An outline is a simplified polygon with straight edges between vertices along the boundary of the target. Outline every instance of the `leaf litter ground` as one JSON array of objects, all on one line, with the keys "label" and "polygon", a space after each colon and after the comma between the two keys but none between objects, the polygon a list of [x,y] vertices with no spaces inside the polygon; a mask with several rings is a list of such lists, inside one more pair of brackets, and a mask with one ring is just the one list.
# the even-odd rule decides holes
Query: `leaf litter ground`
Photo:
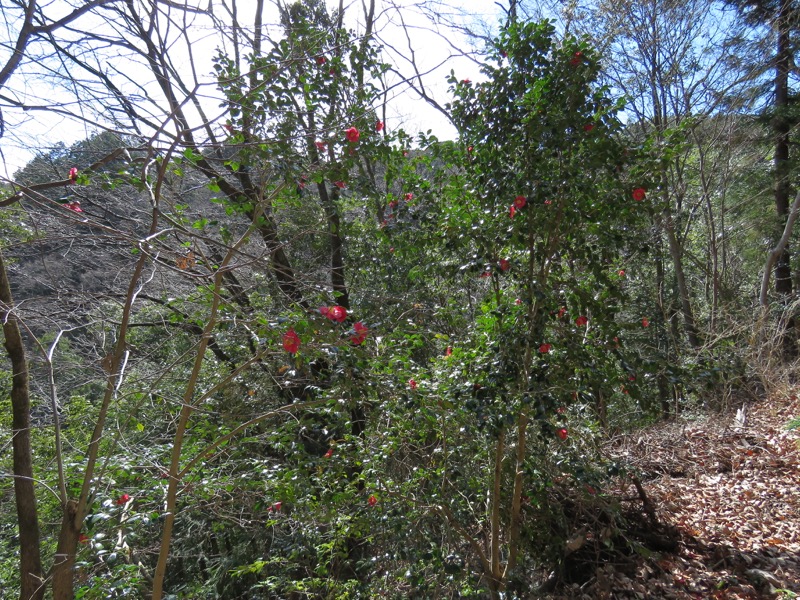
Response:
[{"label": "leaf litter ground", "polygon": [[747,405],[743,427],[740,414],[713,415],[697,421],[672,421],[613,441],[606,451],[630,466],[641,488],[637,491],[631,478],[614,492],[615,499],[629,506],[628,532],[622,527],[627,545],[638,550],[625,556],[596,552],[581,563],[584,581],[560,584],[549,599],[739,599],[800,598],[800,431],[785,429],[788,422],[800,416],[800,402],[795,394]]}]

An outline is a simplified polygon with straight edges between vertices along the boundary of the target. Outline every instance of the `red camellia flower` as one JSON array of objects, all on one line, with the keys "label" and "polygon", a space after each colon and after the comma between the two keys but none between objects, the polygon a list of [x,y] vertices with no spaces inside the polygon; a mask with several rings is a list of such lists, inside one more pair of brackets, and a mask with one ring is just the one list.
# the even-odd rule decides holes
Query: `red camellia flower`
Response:
[{"label": "red camellia flower", "polygon": [[404,194],[404,200],[409,201],[413,199],[413,193],[409,192]]},{"label": "red camellia flower", "polygon": [[452,355],[452,347],[448,346],[445,351],[444,356],[448,357]]},{"label": "red camellia flower", "polygon": [[552,200],[548,199],[549,200],[545,200],[544,203],[546,205],[550,205],[552,204]]},{"label": "red camellia flower", "polygon": [[351,336],[350,340],[354,345],[358,345],[362,344],[365,340],[369,330],[361,321],[355,323],[354,327],[355,335]]},{"label": "red camellia flower", "polygon": [[345,189],[347,186],[345,182],[343,181],[335,181],[334,184],[337,188],[341,189]]},{"label": "red camellia flower", "polygon": [[87,535],[82,533],[81,532],[78,539],[79,543],[85,544],[88,543],[89,539]]},{"label": "red camellia flower", "polygon": [[640,202],[644,200],[646,196],[646,191],[644,188],[638,187],[640,188],[635,188],[632,192],[632,196],[634,200]]},{"label": "red camellia flower", "polygon": [[552,345],[548,343],[543,343],[545,344],[540,345],[539,350],[540,353],[545,354],[549,353],[551,351]]},{"label": "red camellia flower", "polygon": [[473,145],[469,145],[467,149],[467,152],[471,154],[474,150],[474,146]]},{"label": "red camellia flower", "polygon": [[649,327],[649,321],[646,317],[642,319],[642,326],[646,328]]},{"label": "red camellia flower", "polygon": [[357,143],[360,138],[360,134],[359,130],[355,127],[351,127],[346,130],[346,137],[349,142],[353,143]]},{"label": "red camellia flower", "polygon": [[489,271],[485,271],[479,276],[482,278],[486,278],[491,277],[491,272]]},{"label": "red camellia flower", "polygon": [[294,354],[298,352],[301,342],[298,334],[291,328],[283,335],[283,339],[282,341],[284,350],[290,353],[290,354]]},{"label": "red camellia flower", "polygon": [[341,323],[346,319],[347,315],[347,310],[341,306],[338,305],[331,307],[326,316],[331,320],[337,322]]},{"label": "red camellia flower", "polygon": [[585,326],[588,322],[588,318],[585,316],[581,315],[575,319],[575,324],[580,327]]},{"label": "red camellia flower", "polygon": [[618,272],[618,276],[623,278],[627,275],[626,274],[625,270],[619,270]]},{"label": "red camellia flower", "polygon": [[77,180],[78,175],[78,171],[77,168],[73,167],[69,169],[69,176],[68,176],[71,183],[75,183]]},{"label": "red camellia flower", "polygon": [[81,213],[84,212],[80,205],[80,202],[76,200],[68,203],[63,206],[66,208],[72,211],[77,213]]},{"label": "red camellia flower", "polygon": [[325,151],[327,146],[326,142],[322,141],[317,141],[315,142],[316,148],[320,151]]},{"label": "red camellia flower", "polygon": [[568,430],[565,428],[559,428],[556,432],[557,435],[562,441],[567,439],[568,435]]},{"label": "red camellia flower", "polygon": [[591,132],[594,128],[594,124],[590,123],[588,123],[583,126],[583,130],[586,132]]},{"label": "red camellia flower", "polygon": [[377,503],[378,501],[375,495],[370,495],[367,501],[370,507],[374,507]]},{"label": "red camellia flower", "polygon": [[415,390],[417,389],[418,385],[418,384],[412,377],[408,382],[410,389]]},{"label": "red camellia flower", "polygon": [[518,196],[514,198],[514,205],[517,209],[521,209],[525,206],[527,202],[525,197],[521,195]]},{"label": "red camellia flower", "polygon": [[375,126],[376,132],[381,132],[384,128],[384,122],[379,120],[380,121],[377,121]]},{"label": "red camellia flower", "polygon": [[509,260],[508,260],[504,258],[499,260],[499,265],[500,269],[505,272],[509,270],[511,265]]},{"label": "red camellia flower", "polygon": [[567,311],[566,307],[560,307],[560,308],[557,314],[557,318],[561,319],[562,318],[566,315]]},{"label": "red camellia flower", "polygon": [[467,78],[466,78],[462,80],[461,83],[467,85],[471,83],[471,80]]},{"label": "red camellia flower", "polygon": [[327,62],[327,58],[324,56],[317,56],[315,59],[317,64],[321,66],[322,65],[323,65]]},{"label": "red camellia flower", "polygon": [[512,204],[510,207],[509,212],[510,218],[514,219],[516,212],[516,207]]},{"label": "red camellia flower", "polygon": [[333,448],[329,448],[329,449],[324,456],[326,458],[331,458],[333,455]]},{"label": "red camellia flower", "polygon": [[280,501],[276,502],[275,502],[272,507],[275,512],[279,512],[281,510],[282,506],[282,502]]},{"label": "red camellia flower", "polygon": [[130,499],[130,496],[127,494],[122,494],[116,501],[117,506],[118,505],[123,505],[127,503]]},{"label": "red camellia flower", "polygon": [[581,51],[576,51],[570,60],[570,65],[574,66],[578,66],[582,63],[583,55]]}]

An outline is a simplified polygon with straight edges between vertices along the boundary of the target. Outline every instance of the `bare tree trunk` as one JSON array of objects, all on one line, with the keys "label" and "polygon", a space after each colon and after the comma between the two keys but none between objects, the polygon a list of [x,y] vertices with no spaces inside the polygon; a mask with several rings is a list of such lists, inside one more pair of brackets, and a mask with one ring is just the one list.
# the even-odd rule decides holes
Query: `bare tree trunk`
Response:
[{"label": "bare tree trunk", "polygon": [[44,587],[40,550],[40,536],[33,476],[33,466],[30,433],[30,403],[28,369],[22,337],[16,316],[13,312],[14,305],[5,264],[0,253],[0,315],[2,319],[6,350],[12,365],[12,387],[11,392],[12,414],[12,433],[14,488],[18,519],[20,546],[20,600],[38,600],[44,597]]},{"label": "bare tree trunk", "polygon": [[670,213],[666,212],[664,216],[664,227],[667,237],[670,254],[672,259],[675,272],[676,281],[687,338],[692,347],[697,348],[701,345],[699,336],[696,327],[692,309],[689,289],[687,284],[683,267],[682,250],[676,236],[674,229],[674,224]]},{"label": "bare tree trunk", "polygon": [[[792,52],[789,33],[790,0],[781,0],[776,26],[778,30],[775,83],[775,98],[773,127],[775,136],[774,165],[775,175],[775,201],[777,214],[781,220],[781,228],[785,225],[789,212],[790,183],[789,178],[789,137],[791,126],[786,114],[789,104],[789,73],[792,61]],[[787,241],[778,259],[775,269],[775,292],[781,295],[791,295],[793,288],[791,274],[791,256]]]},{"label": "bare tree trunk", "polygon": [[773,267],[780,259],[783,255],[784,251],[792,232],[794,224],[800,211],[800,192],[798,192],[793,203],[786,222],[783,233],[775,248],[770,253],[767,259],[762,279],[762,283],[760,293],[760,304],[765,309],[769,307],[769,301],[768,294],[770,275]]}]

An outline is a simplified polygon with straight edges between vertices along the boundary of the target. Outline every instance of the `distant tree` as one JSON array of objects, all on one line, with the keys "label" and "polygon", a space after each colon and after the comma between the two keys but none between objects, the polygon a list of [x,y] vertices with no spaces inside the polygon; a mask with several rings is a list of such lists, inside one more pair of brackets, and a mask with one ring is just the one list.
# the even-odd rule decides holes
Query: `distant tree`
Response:
[{"label": "distant tree", "polygon": [[[796,94],[792,87],[792,74],[795,70],[795,59],[798,49],[798,35],[800,31],[800,5],[794,0],[725,0],[726,4],[735,7],[743,20],[771,41],[772,45],[771,57],[766,64],[773,68],[772,88],[767,95],[764,111],[769,120],[773,138],[773,164],[774,184],[773,189],[776,211],[779,218],[779,228],[775,235],[776,240],[780,238],[789,217],[792,188],[792,161],[791,152],[793,128],[798,122],[796,110],[792,108]],[[791,248],[787,240],[775,263],[775,292],[784,298],[794,292],[791,263]],[[770,274],[765,274],[766,281]]]}]

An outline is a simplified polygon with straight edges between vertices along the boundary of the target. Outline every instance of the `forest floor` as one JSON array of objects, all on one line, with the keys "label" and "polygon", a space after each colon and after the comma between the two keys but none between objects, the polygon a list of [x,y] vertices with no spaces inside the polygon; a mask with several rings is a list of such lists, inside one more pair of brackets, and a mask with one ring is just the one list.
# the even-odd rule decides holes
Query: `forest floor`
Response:
[{"label": "forest floor", "polygon": [[670,539],[662,548],[644,541],[637,551],[618,561],[613,555],[590,566],[595,571],[587,581],[565,585],[550,598],[567,599],[738,599],[800,598],[800,430],[787,430],[787,424],[800,416],[800,392],[784,394],[746,405],[744,428],[734,412],[665,423],[613,442],[609,451],[633,467],[644,494],[628,489],[617,490],[617,498],[638,505],[644,522],[657,523],[656,529]]}]

